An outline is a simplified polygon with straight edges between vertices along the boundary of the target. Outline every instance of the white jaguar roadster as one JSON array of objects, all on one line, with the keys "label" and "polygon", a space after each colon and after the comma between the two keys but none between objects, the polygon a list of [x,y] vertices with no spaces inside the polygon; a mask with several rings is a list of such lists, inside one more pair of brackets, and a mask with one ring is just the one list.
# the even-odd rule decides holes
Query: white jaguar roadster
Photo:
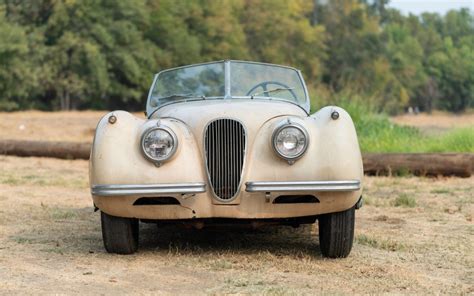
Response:
[{"label": "white jaguar roadster", "polygon": [[164,70],[156,75],[149,92],[146,109],[147,119],[142,119],[124,111],[115,111],[103,116],[97,127],[90,158],[90,177],[91,191],[95,207],[101,211],[102,234],[106,251],[128,255],[138,249],[139,222],[172,223],[188,223],[198,229],[211,224],[238,223],[254,227],[267,224],[297,225],[319,221],[319,240],[322,255],[328,257],[347,257],[353,244],[355,209],[361,206],[363,167],[356,132],[350,115],[339,107],[327,106],[311,115],[308,93],[301,72],[291,67],[260,63],[239,61],[219,61]]}]

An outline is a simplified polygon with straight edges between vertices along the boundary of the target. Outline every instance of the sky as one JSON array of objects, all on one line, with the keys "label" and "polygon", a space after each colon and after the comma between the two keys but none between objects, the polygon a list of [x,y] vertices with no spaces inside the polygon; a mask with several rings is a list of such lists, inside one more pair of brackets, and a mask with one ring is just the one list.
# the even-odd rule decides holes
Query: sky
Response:
[{"label": "sky", "polygon": [[419,15],[424,12],[434,12],[444,14],[448,11],[452,9],[468,8],[472,11],[474,11],[474,0],[391,0],[388,6],[399,9],[403,14],[408,14],[410,13]]}]

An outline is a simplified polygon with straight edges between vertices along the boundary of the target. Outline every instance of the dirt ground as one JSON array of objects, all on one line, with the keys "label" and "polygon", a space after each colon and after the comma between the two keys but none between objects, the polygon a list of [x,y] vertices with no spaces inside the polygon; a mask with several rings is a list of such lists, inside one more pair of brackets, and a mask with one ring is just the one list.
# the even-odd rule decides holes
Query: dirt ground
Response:
[{"label": "dirt ground", "polygon": [[391,293],[416,294],[474,294],[474,202],[473,197],[474,179],[448,178],[439,179],[407,177],[400,178],[378,177],[366,177],[365,184],[366,205],[356,213],[356,240],[351,254],[347,259],[329,260],[321,257],[316,226],[298,228],[280,227],[255,230],[186,230],[172,227],[160,228],[152,224],[140,224],[140,251],[134,255],[124,256],[107,254],[102,245],[98,212],[93,211],[88,186],[88,161],[38,158],[24,158],[0,156],[0,294],[253,294],[279,295],[327,293],[347,294],[351,293],[370,294]]}]

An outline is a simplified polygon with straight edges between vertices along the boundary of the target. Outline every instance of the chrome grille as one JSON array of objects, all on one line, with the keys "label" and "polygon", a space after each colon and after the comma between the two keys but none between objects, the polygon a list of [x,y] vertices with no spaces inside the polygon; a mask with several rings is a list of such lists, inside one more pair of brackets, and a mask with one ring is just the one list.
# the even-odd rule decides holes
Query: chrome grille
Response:
[{"label": "chrome grille", "polygon": [[222,200],[230,200],[236,195],[240,185],[245,152],[246,140],[245,130],[241,123],[235,120],[229,119],[219,119],[208,124],[205,134],[205,148],[207,167],[210,181],[213,191],[218,198]]}]

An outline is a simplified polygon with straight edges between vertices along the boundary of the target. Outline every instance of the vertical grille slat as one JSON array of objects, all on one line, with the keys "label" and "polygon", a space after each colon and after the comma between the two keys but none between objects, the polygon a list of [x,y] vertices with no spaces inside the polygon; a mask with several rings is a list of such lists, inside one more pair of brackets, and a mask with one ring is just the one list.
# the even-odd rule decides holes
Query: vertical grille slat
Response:
[{"label": "vertical grille slat", "polygon": [[[230,170],[233,172],[235,169],[235,148],[234,150],[235,142],[235,135],[234,131],[235,123],[231,123],[230,126],[230,132],[231,136],[230,147],[231,155]],[[229,175],[230,179],[231,188],[233,188],[237,187],[235,183],[235,175],[231,174]]]},{"label": "vertical grille slat", "polygon": [[218,199],[225,200],[230,200],[237,194],[240,185],[245,151],[246,136],[245,131],[241,123],[235,120],[229,119],[219,119],[208,124],[205,134],[205,142],[206,164],[212,189]]}]

